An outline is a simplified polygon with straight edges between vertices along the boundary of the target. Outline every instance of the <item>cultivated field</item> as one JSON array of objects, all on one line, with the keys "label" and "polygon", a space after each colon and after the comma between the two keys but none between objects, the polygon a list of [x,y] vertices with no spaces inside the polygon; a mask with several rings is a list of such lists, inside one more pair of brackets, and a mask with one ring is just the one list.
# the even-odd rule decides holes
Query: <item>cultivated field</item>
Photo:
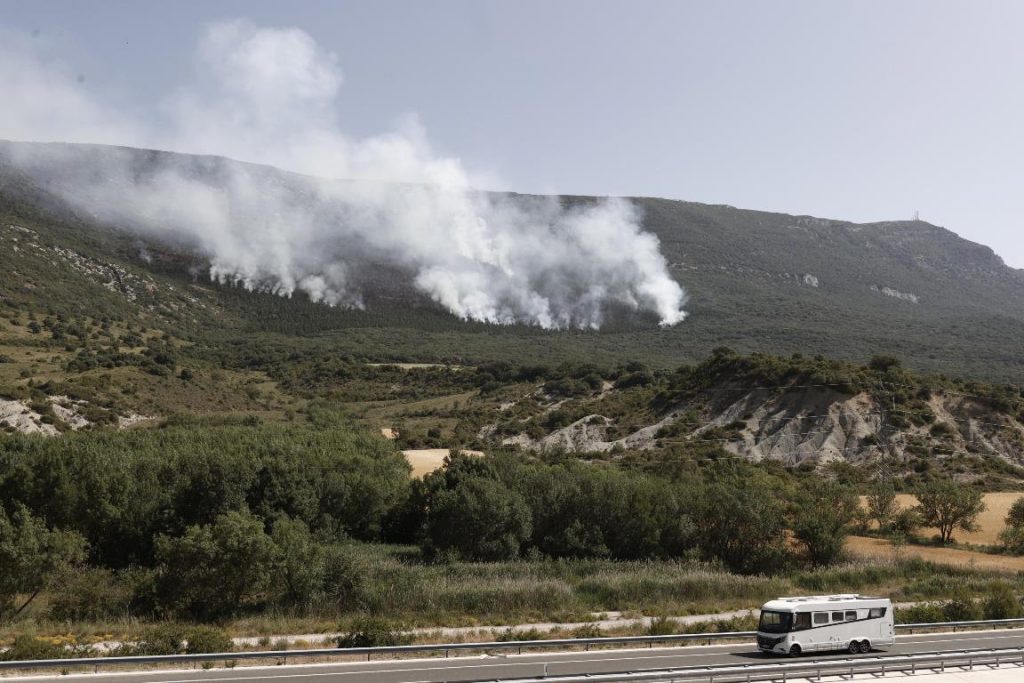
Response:
[{"label": "cultivated field", "polygon": [[[997,545],[999,533],[1005,528],[1004,520],[1011,505],[1020,497],[1024,497],[1024,493],[1015,492],[984,493],[986,509],[978,518],[979,530],[973,533],[969,533],[957,530],[953,533],[954,540],[960,543],[967,543],[979,545]],[[899,494],[896,499],[901,508],[913,507],[918,504],[916,497],[910,494]],[[938,534],[938,529],[922,529],[922,535],[928,536],[934,534]]]},{"label": "cultivated field", "polygon": [[[442,467],[445,459],[449,453],[449,449],[440,448],[438,449],[417,449],[403,450],[402,452],[406,459],[412,467],[411,477],[420,478]],[[463,450],[462,453],[468,455],[481,456],[484,454],[479,451]]]},{"label": "cultivated field", "polygon": [[855,557],[874,560],[906,560],[917,558],[930,562],[949,565],[969,567],[980,570],[1019,572],[1024,570],[1024,557],[1005,556],[961,549],[911,545],[907,544],[895,549],[888,540],[875,538],[853,536],[847,540],[847,548]]}]

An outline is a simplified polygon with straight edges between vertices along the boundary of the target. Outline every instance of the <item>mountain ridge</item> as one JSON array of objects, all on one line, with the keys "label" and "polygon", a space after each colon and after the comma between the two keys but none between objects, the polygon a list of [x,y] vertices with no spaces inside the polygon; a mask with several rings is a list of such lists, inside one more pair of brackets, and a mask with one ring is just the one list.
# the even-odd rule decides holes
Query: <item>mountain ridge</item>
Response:
[{"label": "mountain ridge", "polygon": [[[639,357],[660,368],[695,361],[723,343],[740,351],[818,354],[863,361],[878,353],[896,354],[917,370],[1016,382],[1024,379],[1024,364],[1018,340],[1024,336],[1024,271],[1009,267],[989,248],[923,221],[851,222],[657,198],[629,198],[641,211],[643,229],[657,237],[671,275],[687,289],[689,319],[669,329],[659,328],[641,315],[610,320],[601,331],[548,332],[521,325],[495,327],[457,319],[411,287],[403,270],[383,270],[380,261],[367,261],[369,290],[366,310],[331,309],[305,301],[301,294],[277,302],[209,281],[209,262],[204,255],[175,243],[173,234],[157,238],[138,234],[125,225],[112,225],[61,201],[46,181],[11,164],[12,148],[25,149],[25,143],[0,143],[0,222],[15,226],[21,220],[56,247],[69,246],[142,277],[179,286],[220,313],[216,325],[228,331],[260,330],[282,334],[319,335],[345,350],[378,346],[377,360],[473,362],[539,354],[546,360],[561,360],[583,353],[607,364]],[[117,148],[144,169],[153,159],[169,158],[209,170],[242,164],[226,158]],[[267,166],[243,164],[300,189],[308,177]],[[86,165],[82,170],[61,167],[52,173],[91,172],[88,159],[105,148],[74,146]],[[385,339],[373,330],[401,330],[406,340],[428,338],[427,344]],[[3,282],[3,296],[29,303],[12,282]],[[504,347],[503,337],[528,342],[521,351]],[[567,204],[596,201],[592,197],[568,196],[559,200]],[[329,221],[331,207],[315,205],[316,214]],[[515,201],[529,201],[532,195],[501,193]],[[351,337],[354,327],[368,331],[356,341]],[[292,326],[295,315],[309,322]]]}]

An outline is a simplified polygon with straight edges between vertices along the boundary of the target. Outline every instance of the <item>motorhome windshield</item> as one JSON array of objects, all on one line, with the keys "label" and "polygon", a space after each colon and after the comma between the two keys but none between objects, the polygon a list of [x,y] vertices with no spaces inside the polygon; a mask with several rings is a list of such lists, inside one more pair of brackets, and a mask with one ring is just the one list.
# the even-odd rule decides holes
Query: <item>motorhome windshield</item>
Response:
[{"label": "motorhome windshield", "polygon": [[767,611],[762,611],[758,628],[759,631],[767,633],[784,633],[791,631],[792,613],[787,612]]}]

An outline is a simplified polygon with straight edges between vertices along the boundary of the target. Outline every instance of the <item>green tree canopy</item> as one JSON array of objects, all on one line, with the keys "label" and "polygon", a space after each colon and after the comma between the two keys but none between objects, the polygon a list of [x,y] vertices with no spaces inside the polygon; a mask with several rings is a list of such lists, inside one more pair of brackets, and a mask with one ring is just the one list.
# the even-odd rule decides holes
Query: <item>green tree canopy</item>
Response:
[{"label": "green tree canopy", "polygon": [[840,557],[859,503],[856,493],[850,488],[830,482],[813,480],[805,483],[800,487],[793,504],[791,527],[795,538],[805,550],[808,560],[815,566],[831,564]]},{"label": "green tree canopy", "polygon": [[488,459],[465,455],[454,451],[446,458],[444,468],[428,475],[424,480],[423,501],[425,508],[424,534],[423,545],[428,555],[453,553],[466,559],[477,560],[499,560],[517,557],[530,535],[532,524],[530,511],[521,495],[500,481],[494,464]]},{"label": "green tree canopy", "polygon": [[895,517],[899,509],[896,499],[896,493],[892,481],[886,478],[875,482],[871,487],[867,495],[867,503],[870,518],[877,523],[879,532],[886,533],[890,531]]},{"label": "green tree canopy", "polygon": [[[0,614],[20,614],[56,574],[70,565],[84,560],[86,544],[83,538],[75,533],[49,529],[42,520],[30,514],[29,510],[22,505],[16,505],[10,513],[0,507]],[[15,602],[19,595],[27,596],[26,600],[16,607]]]},{"label": "green tree canopy", "polygon": [[917,507],[925,526],[937,528],[940,533],[940,539],[943,544],[950,542],[954,530],[958,529],[969,532],[977,529],[976,518],[986,509],[981,491],[968,486],[958,484],[949,477],[933,479],[919,488],[916,492],[919,503]]},{"label": "green tree canopy", "polygon": [[231,511],[217,517],[213,524],[189,527],[182,537],[161,536],[156,541],[156,553],[159,564],[159,576],[157,584],[157,598],[161,605],[172,612],[203,620],[214,619],[230,615],[240,607],[264,599],[271,583],[272,572],[278,565],[277,547],[263,529],[263,521],[247,512]]},{"label": "green tree canopy", "polygon": [[762,476],[753,476],[742,482],[730,477],[715,479],[696,496],[696,522],[702,551],[708,559],[720,559],[730,570],[750,574],[774,572],[784,564],[788,556],[786,548],[786,515],[785,490],[772,479]]},{"label": "green tree canopy", "polygon": [[294,520],[283,516],[274,520],[272,531],[270,536],[276,548],[276,566],[274,571],[275,579],[273,583],[277,593],[277,603],[286,606],[308,606],[323,589],[325,574],[325,548],[314,541],[306,524],[300,520]]}]

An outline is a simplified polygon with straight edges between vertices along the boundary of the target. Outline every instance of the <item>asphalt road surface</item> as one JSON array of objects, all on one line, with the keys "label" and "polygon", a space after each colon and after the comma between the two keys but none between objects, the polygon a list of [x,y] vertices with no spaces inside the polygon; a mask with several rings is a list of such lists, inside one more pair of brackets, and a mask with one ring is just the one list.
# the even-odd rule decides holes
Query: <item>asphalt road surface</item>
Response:
[{"label": "asphalt road surface", "polygon": [[[124,671],[59,675],[31,675],[19,678],[26,680],[51,680],[87,679],[91,683],[198,683],[209,681],[220,683],[447,683],[595,673],[623,673],[683,667],[758,664],[789,660],[759,653],[753,642],[744,644],[560,652],[534,652],[520,655],[500,653],[488,656],[441,657],[337,663],[240,666],[233,669],[226,668],[148,671]],[[975,631],[898,636],[894,647],[860,656],[871,657],[969,649],[998,649],[1024,646],[1024,629],[995,631]],[[851,656],[844,653],[805,655],[800,661]]]}]

